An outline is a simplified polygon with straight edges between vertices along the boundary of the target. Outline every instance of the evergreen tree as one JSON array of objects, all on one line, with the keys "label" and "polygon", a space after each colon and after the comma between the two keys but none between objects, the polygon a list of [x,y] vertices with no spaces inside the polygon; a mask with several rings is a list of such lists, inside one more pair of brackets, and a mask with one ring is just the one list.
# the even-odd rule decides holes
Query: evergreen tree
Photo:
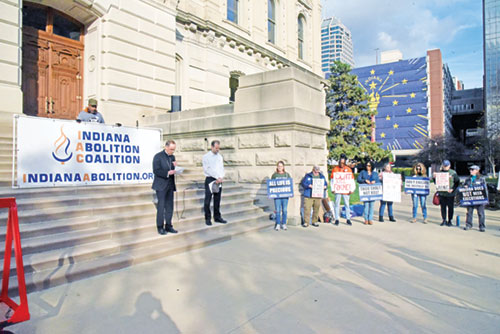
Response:
[{"label": "evergreen tree", "polygon": [[357,77],[350,73],[351,69],[350,65],[343,63],[339,61],[335,61],[331,68],[331,75],[328,80],[329,86],[326,98],[327,114],[330,118],[330,130],[327,136],[327,142],[329,150],[329,158],[337,159],[341,154],[345,154],[348,159],[365,162],[368,158],[377,161],[392,157],[390,151],[385,150],[380,147],[381,143],[371,142],[372,130],[375,125],[372,119],[377,113],[375,108],[370,108],[368,102],[370,98],[358,84]]}]

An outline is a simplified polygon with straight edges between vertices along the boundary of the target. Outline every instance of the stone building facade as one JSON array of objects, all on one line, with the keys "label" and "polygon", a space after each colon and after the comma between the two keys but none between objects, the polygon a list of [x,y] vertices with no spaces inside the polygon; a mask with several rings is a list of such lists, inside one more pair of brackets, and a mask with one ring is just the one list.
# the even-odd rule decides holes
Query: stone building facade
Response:
[{"label": "stone building facade", "polygon": [[118,122],[134,126],[141,117],[165,112],[170,109],[170,96],[181,95],[183,109],[197,108],[228,103],[233,100],[240,76],[288,67],[299,68],[312,73],[320,74],[320,42],[321,6],[319,0],[145,0],[129,1],[107,0],[0,0],[0,69],[3,75],[0,81],[0,97],[4,102],[0,107],[0,119],[9,124],[13,112],[46,117],[73,118],[86,104],[89,98],[96,98],[107,123]]}]

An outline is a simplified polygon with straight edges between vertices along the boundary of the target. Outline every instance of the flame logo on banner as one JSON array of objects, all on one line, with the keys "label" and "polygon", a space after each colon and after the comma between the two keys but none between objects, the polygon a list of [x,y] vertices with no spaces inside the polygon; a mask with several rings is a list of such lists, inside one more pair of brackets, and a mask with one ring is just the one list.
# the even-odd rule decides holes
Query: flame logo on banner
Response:
[{"label": "flame logo on banner", "polygon": [[[53,158],[62,164],[63,164],[72,158],[73,153],[68,154],[68,149],[70,145],[71,141],[70,140],[65,134],[63,131],[63,127],[62,125],[60,129],[61,135],[54,143],[55,149],[52,153]],[[66,156],[63,158],[59,156],[61,156]]]}]

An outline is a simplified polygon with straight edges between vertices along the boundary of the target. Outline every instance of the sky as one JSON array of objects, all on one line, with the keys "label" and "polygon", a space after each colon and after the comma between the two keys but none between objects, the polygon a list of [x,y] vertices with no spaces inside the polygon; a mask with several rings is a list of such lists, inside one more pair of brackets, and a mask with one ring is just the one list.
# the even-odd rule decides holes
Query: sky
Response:
[{"label": "sky", "polygon": [[323,18],[334,16],[340,19],[352,33],[354,47],[355,67],[369,66],[376,63],[376,47],[381,51],[399,49],[403,54],[403,59],[426,56],[426,50],[440,48],[443,56],[443,62],[448,64],[451,74],[464,82],[465,89],[482,87],[483,63],[482,0],[322,0],[323,12]]}]

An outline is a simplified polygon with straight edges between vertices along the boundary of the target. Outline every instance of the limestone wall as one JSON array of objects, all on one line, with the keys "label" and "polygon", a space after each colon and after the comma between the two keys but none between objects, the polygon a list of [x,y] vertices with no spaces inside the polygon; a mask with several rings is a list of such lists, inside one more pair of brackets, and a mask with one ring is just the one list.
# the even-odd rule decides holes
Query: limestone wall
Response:
[{"label": "limestone wall", "polygon": [[16,0],[0,0],[0,73],[2,74],[0,78],[0,106],[0,122],[6,124],[7,128],[11,128],[12,118],[12,113],[20,113],[22,110],[22,96],[21,85],[22,81],[21,70],[21,59],[22,33],[20,27],[21,10],[19,7],[20,2]]},{"label": "limestone wall", "polygon": [[164,132],[164,139],[174,139],[178,143],[176,155],[183,160],[200,165],[202,157],[209,149],[210,143],[213,139],[221,140],[221,153],[224,157],[226,172],[226,179],[237,182],[248,189],[261,204],[273,205],[266,197],[266,181],[275,170],[276,163],[281,159],[285,162],[287,170],[294,179],[296,196],[289,201],[289,207],[291,222],[298,222],[301,203],[299,184],[305,173],[311,171],[313,165],[319,165],[326,174],[326,133],[329,127],[329,119],[325,116],[324,97],[320,78],[291,67],[279,70],[251,75],[242,77],[235,104],[204,108],[147,117],[141,122],[141,126],[161,127]]}]

